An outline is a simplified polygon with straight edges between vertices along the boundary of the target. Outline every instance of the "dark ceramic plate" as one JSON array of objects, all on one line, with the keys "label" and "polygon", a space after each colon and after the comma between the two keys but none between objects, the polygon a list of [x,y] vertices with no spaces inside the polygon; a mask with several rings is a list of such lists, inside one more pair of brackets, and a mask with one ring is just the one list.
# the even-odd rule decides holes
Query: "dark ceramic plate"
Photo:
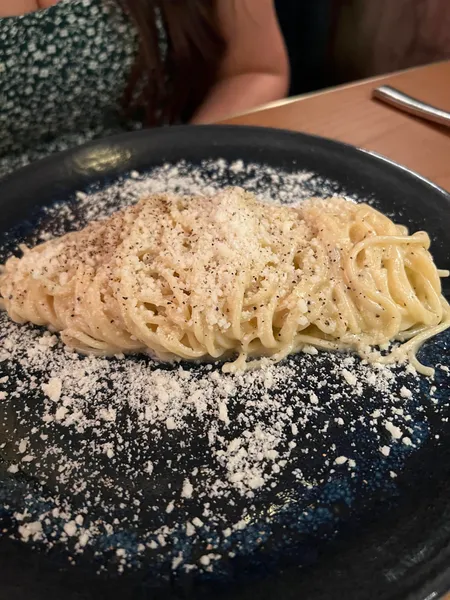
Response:
[{"label": "dark ceramic plate", "polygon": [[[280,366],[274,383],[231,391],[228,406],[230,424],[219,431],[222,445],[255,427],[255,413],[264,431],[281,434],[273,446],[288,459],[273,470],[268,461],[257,463],[266,483],[242,494],[231,485],[218,494],[204,483],[214,475],[225,480],[216,461],[217,441],[210,445],[211,421],[191,419],[188,429],[161,432],[166,425],[157,424],[149,438],[127,404],[131,392],[114,387],[115,375],[143,369],[153,383],[156,365],[141,357],[114,360],[93,364],[97,376],[107,379],[100,404],[117,407],[117,423],[95,429],[87,409],[84,417],[91,420],[82,431],[65,422],[42,420],[52,410],[40,386],[61,364],[23,358],[42,333],[36,328],[12,328],[0,317],[0,382],[0,389],[8,394],[0,404],[0,597],[17,600],[148,598],[262,598],[355,599],[436,598],[450,588],[450,538],[449,479],[450,461],[449,334],[440,335],[422,348],[421,359],[438,366],[434,382],[400,368],[377,373],[351,357],[298,355]],[[21,241],[30,241],[39,229],[57,233],[80,225],[90,216],[102,213],[97,205],[75,198],[76,191],[96,192],[107,212],[122,203],[128,175],[133,169],[182,190],[186,179],[198,186],[235,184],[294,199],[300,195],[340,193],[369,202],[412,229],[425,229],[430,233],[435,260],[441,268],[450,268],[450,197],[420,177],[380,157],[332,141],[283,131],[230,127],[185,127],[121,135],[63,153],[17,172],[0,183],[1,260]],[[190,381],[213,380],[218,368],[181,365]],[[112,442],[115,450],[105,459],[96,454],[99,444]],[[74,554],[83,531],[93,534],[80,553]],[[59,345],[42,350],[43,356],[63,356]],[[194,484],[193,495],[180,493],[187,476]],[[394,440],[385,423],[398,427],[402,437]],[[151,459],[155,471],[142,478],[142,469]],[[11,348],[10,339],[19,340],[22,355]],[[175,172],[160,165],[182,161]],[[182,527],[187,521],[194,522],[195,534]],[[175,367],[163,367],[168,382]],[[311,177],[295,177],[299,171],[314,173]],[[83,387],[71,374],[72,388]],[[71,464],[70,478],[61,477]],[[101,190],[115,184],[114,193]],[[56,501],[66,508],[55,512]],[[17,381],[25,382],[17,395]],[[291,423],[300,423],[298,434]],[[92,500],[87,511],[87,493]]]}]

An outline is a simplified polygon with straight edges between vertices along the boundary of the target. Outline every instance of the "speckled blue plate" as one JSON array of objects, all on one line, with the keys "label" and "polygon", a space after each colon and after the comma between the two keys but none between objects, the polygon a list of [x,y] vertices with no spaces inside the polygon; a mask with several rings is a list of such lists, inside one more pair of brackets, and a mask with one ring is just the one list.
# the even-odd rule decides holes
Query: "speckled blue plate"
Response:
[{"label": "speckled blue plate", "polygon": [[[263,598],[354,599],[437,598],[450,588],[450,510],[448,506],[450,458],[449,333],[442,334],[422,348],[421,360],[437,366],[435,381],[420,377],[403,367],[377,372],[355,358],[304,354],[287,359],[273,379],[251,389],[235,381],[227,399],[229,423],[214,429],[211,420],[190,418],[188,429],[157,426],[149,438],[127,403],[131,388],[121,389],[119,384],[141,369],[152,381],[158,366],[140,356],[94,364],[98,378],[108,380],[101,402],[117,408],[114,426],[93,427],[94,414],[83,432],[47,419],[50,404],[41,389],[55,363],[23,358],[43,334],[38,328],[11,328],[4,316],[0,317],[0,470],[0,597],[18,600],[148,598]],[[185,178],[213,186],[234,184],[275,196],[324,195],[339,193],[368,202],[412,229],[425,229],[431,234],[434,259],[441,268],[450,268],[450,195],[411,172],[380,157],[328,140],[276,130],[226,127],[183,127],[127,134],[96,142],[36,163],[0,182],[0,260],[4,260],[21,241],[36,241],[36,231],[60,233],[103,213],[75,192],[98,194],[107,213],[121,205],[132,170],[182,191]],[[287,461],[263,465],[264,486],[249,483],[244,493],[231,485],[222,494],[205,482],[213,476],[225,480],[213,454],[219,442],[224,446],[259,425],[280,434],[274,447]],[[224,385],[217,366],[182,365],[184,378],[194,385]],[[100,458],[95,449],[116,440],[119,433],[123,444]],[[53,349],[43,348],[42,356],[61,356],[64,350],[57,344]],[[60,475],[76,458],[78,467],[66,481]],[[80,545],[82,531],[95,531],[89,542]],[[70,375],[72,397],[78,394],[76,376]],[[193,485],[192,493],[183,488],[187,477]],[[162,367],[164,380],[175,367]],[[267,407],[278,407],[277,419]],[[21,352],[10,345],[16,339]],[[101,191],[112,185],[115,193]],[[74,401],[82,403],[82,390]],[[392,438],[392,425],[400,435]],[[79,367],[84,359],[72,358]]]}]

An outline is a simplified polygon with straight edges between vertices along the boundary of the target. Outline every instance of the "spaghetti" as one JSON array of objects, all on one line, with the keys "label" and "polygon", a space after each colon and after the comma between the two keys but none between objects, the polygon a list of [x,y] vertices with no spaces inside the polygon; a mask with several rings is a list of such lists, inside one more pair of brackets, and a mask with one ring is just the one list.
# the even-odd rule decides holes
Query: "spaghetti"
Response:
[{"label": "spaghetti", "polygon": [[[112,355],[119,353],[149,352],[161,359],[225,359],[237,353],[238,359],[224,363],[223,371],[232,371],[256,365],[266,356],[277,362],[288,354],[311,346],[328,350],[355,350],[364,358],[380,362],[394,362],[409,359],[420,372],[430,375],[434,370],[419,363],[415,355],[423,342],[450,326],[450,306],[441,294],[440,277],[449,274],[437,269],[428,250],[431,241],[425,231],[409,235],[405,227],[396,224],[370,206],[338,198],[307,200],[294,207],[260,203],[252,194],[233,187],[212,197],[155,195],[83,229],[23,251],[22,258],[10,257],[0,272],[0,302],[14,322],[30,322],[57,330],[66,344],[79,352]],[[400,342],[385,356],[376,349],[394,341]]]}]

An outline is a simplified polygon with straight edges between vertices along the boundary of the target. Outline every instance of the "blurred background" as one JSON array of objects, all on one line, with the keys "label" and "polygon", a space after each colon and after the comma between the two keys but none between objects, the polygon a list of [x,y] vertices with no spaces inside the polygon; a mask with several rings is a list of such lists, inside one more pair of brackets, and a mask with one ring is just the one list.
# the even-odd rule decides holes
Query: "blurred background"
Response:
[{"label": "blurred background", "polygon": [[450,0],[276,0],[278,16],[288,49],[292,73],[290,95],[300,94],[364,78],[450,58]]}]

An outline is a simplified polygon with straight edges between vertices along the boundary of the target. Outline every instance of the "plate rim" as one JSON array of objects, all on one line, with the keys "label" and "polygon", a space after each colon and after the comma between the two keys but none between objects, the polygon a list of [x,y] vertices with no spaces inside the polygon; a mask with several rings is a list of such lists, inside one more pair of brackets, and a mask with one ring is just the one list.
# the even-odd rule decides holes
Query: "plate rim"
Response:
[{"label": "plate rim", "polygon": [[281,128],[274,128],[261,126],[247,125],[209,124],[205,125],[178,125],[167,127],[123,132],[89,141],[80,145],[47,156],[15,170],[0,179],[0,187],[1,191],[6,186],[13,186],[18,182],[36,172],[40,167],[48,165],[55,161],[62,162],[66,159],[76,156],[90,149],[98,148],[115,143],[119,145],[139,137],[143,138],[161,135],[175,135],[179,132],[182,133],[195,127],[213,133],[222,130],[232,132],[234,131],[282,136],[296,138],[305,142],[311,141],[316,144],[332,147],[354,153],[359,156],[364,156],[378,164],[383,164],[392,170],[397,170],[421,183],[435,192],[439,193],[450,205],[450,192],[414,170],[382,154],[349,143],[318,135]]}]

